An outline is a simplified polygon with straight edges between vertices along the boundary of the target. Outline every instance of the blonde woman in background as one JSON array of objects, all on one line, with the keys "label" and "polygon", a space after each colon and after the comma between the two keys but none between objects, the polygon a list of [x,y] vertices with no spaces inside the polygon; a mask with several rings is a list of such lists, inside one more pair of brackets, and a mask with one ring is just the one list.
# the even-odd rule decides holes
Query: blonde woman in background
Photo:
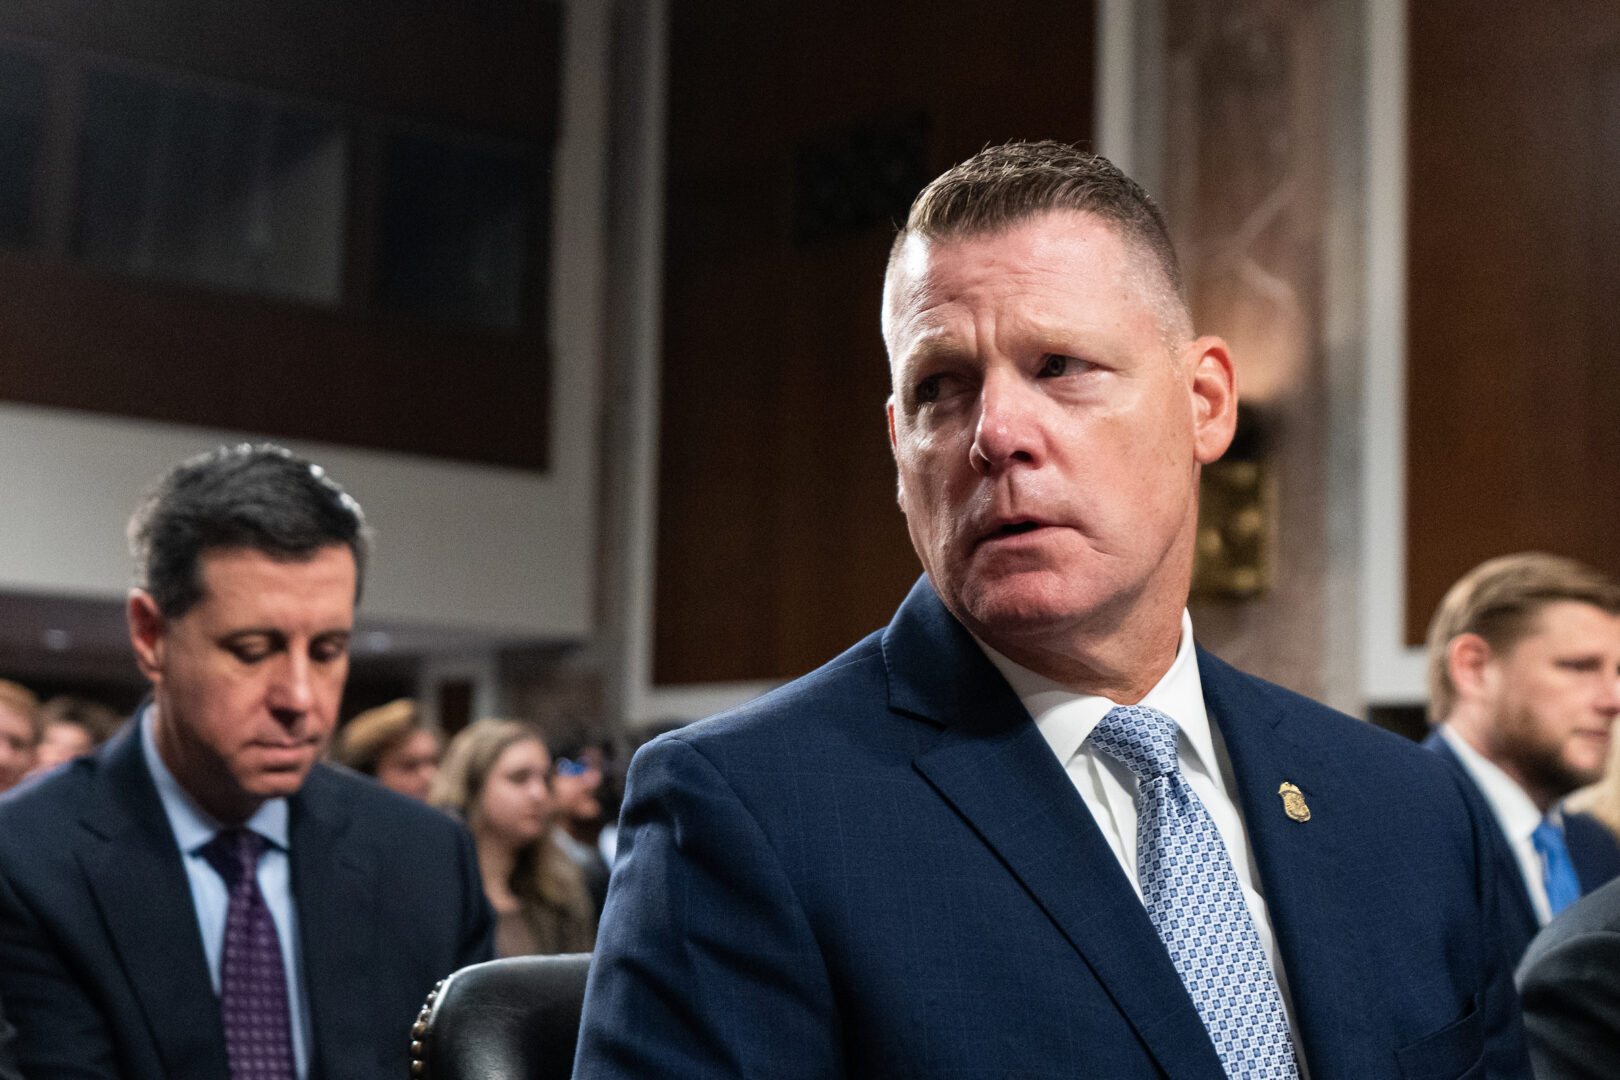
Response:
[{"label": "blonde woman in background", "polygon": [[452,739],[430,796],[430,803],[461,815],[474,836],[486,895],[497,916],[496,949],[497,956],[591,951],[595,937],[594,909],[580,869],[562,852],[551,835],[550,754],[536,729],[514,721],[485,719],[473,724]]},{"label": "blonde woman in background", "polygon": [[1565,802],[1565,810],[1589,814],[1605,826],[1620,840],[1620,727],[1611,724],[1611,735],[1605,775],[1596,782],[1571,794]]},{"label": "blonde woman in background", "polygon": [[333,755],[340,763],[377,779],[382,786],[422,801],[427,800],[439,766],[440,748],[438,735],[424,725],[415,701],[406,697],[360,713],[347,723],[337,735]]}]

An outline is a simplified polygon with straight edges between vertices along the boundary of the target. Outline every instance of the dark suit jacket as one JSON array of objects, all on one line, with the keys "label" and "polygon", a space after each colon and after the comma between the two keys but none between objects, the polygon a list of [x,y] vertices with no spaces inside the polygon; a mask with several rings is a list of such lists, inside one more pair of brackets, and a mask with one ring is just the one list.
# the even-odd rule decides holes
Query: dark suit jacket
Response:
[{"label": "dark suit jacket", "polygon": [[[218,1080],[228,1075],[222,1024],[178,847],[143,759],[138,726],[132,723],[104,747],[0,802],[0,1000],[18,1030],[17,1055],[29,1080],[72,1076]],[[492,956],[492,916],[484,898],[470,836],[450,818],[349,773],[318,764],[289,804],[291,879],[312,1028],[311,1076],[331,1080],[406,1077],[410,1025],[433,983],[459,967]]]},{"label": "dark suit jacket", "polygon": [[[1498,906],[1502,921],[1503,946],[1508,966],[1517,966],[1532,940],[1541,929],[1521,868],[1506,836],[1498,824],[1492,835],[1492,849],[1497,866]],[[1620,846],[1606,827],[1587,814],[1566,814],[1564,818],[1566,843],[1584,896],[1620,874]],[[1438,731],[1433,731],[1421,744],[1444,759],[1464,785],[1472,800],[1495,820],[1488,802],[1459,757]]]},{"label": "dark suit jacket", "polygon": [[[1141,903],[1066,773],[1008,685],[922,579],[890,625],[811,675],[729,714],[668,734],[640,751],[631,768],[617,861],[589,985],[574,1077],[969,1078],[1051,1077],[1216,1079],[1224,1076],[1207,1033]],[[1486,945],[1496,891],[1488,830],[1445,767],[1410,743],[1199,655],[1206,704],[1229,752],[1243,814],[1286,971],[1313,1080],[1485,1077],[1488,1043],[1497,1076],[1527,1073],[1509,973]],[[1289,819],[1277,790],[1284,781],[1298,785],[1313,814],[1307,823]]]},{"label": "dark suit jacket", "polygon": [[1620,1075],[1620,880],[1596,890],[1553,920],[1533,941],[1517,974],[1537,1080],[1613,1080]]},{"label": "dark suit jacket", "polygon": [[14,1031],[6,1021],[3,1015],[0,1015],[0,1080],[20,1080],[20,1075],[17,1071],[16,1059],[13,1047]]}]

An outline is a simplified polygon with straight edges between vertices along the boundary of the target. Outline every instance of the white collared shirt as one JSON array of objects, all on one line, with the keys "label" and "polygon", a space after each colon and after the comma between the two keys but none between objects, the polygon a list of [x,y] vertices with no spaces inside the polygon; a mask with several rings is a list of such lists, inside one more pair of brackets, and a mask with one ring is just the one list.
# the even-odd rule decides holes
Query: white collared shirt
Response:
[{"label": "white collared shirt", "polygon": [[[1157,709],[1173,718],[1178,726],[1177,748],[1183,775],[1211,815],[1231,859],[1254,924],[1279,985],[1293,1035],[1301,1080],[1308,1080],[1287,978],[1278,953],[1266,903],[1260,891],[1240,810],[1229,793],[1236,786],[1220,734],[1208,721],[1196,659],[1190,615],[1184,610],[1178,652],[1169,670],[1139,704]],[[980,641],[981,648],[1010,684],[1062,765],[1114,853],[1126,877],[1140,898],[1141,888],[1137,865],[1137,779],[1125,766],[1108,755],[1094,750],[1086,741],[1092,730],[1117,703],[1102,697],[1080,694],[1021,666]]]},{"label": "white collared shirt", "polygon": [[[158,751],[149,706],[138,719],[144,757],[181,853],[215,994],[220,994],[223,941],[229,898],[224,880],[200,852],[224,826],[214,819],[184,790],[163,761]],[[283,797],[266,801],[243,825],[268,841],[258,865],[259,886],[276,927],[286,975],[295,1067],[300,1078],[308,1077],[309,1015],[297,945],[297,925],[290,884],[288,803]]]},{"label": "white collared shirt", "polygon": [[[1530,899],[1540,924],[1545,926],[1552,918],[1551,906],[1546,891],[1544,862],[1534,843],[1533,834],[1543,819],[1542,813],[1524,790],[1498,766],[1479,753],[1449,724],[1441,724],[1438,730],[1441,736],[1457,755],[1485,798],[1518,863]],[[1561,811],[1556,807],[1544,817],[1563,829]]]}]

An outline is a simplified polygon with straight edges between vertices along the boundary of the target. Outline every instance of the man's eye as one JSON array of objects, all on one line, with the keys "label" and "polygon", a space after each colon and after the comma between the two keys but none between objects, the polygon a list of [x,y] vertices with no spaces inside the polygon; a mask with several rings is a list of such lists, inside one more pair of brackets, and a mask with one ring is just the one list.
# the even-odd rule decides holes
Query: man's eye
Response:
[{"label": "man's eye", "polygon": [[315,643],[311,649],[311,656],[318,662],[330,662],[341,658],[347,651],[347,641],[328,641]]},{"label": "man's eye", "polygon": [[1062,376],[1069,368],[1072,358],[1064,355],[1056,354],[1048,354],[1045,359],[1042,366],[1038,373],[1037,378],[1050,378]]},{"label": "man's eye", "polygon": [[925,404],[937,401],[940,390],[940,377],[936,375],[925,378],[918,383],[914,391],[914,401],[919,404]]},{"label": "man's eye", "polygon": [[267,646],[260,644],[239,644],[229,647],[232,654],[241,662],[249,664],[260,662],[270,655],[270,650]]}]

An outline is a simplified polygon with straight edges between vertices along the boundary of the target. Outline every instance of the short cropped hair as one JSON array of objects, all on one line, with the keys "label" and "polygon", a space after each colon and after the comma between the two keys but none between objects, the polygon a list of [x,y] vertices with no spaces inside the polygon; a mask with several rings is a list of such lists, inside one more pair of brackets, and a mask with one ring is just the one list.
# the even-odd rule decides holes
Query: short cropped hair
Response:
[{"label": "short cropped hair", "polygon": [[890,270],[910,237],[937,240],[994,234],[1042,213],[1067,210],[1094,215],[1113,225],[1127,245],[1148,256],[1161,275],[1175,309],[1171,314],[1189,327],[1191,322],[1182,271],[1162,212],[1145,190],[1109,160],[1065,143],[1050,141],[1013,142],[987,148],[937,177],[916,197],[890,251]]},{"label": "short cropped hair", "polygon": [[381,760],[423,726],[416,700],[403,698],[360,713],[348,722],[338,734],[334,757],[342,764],[370,776],[375,776]]},{"label": "short cropped hair", "polygon": [[356,602],[363,580],[369,537],[360,505],[319,467],[280,446],[242,444],[214,450],[188,460],[168,472],[147,495],[129,523],[129,538],[136,565],[136,584],[152,596],[164,618],[182,617],[203,595],[197,566],[204,551],[245,547],[284,561],[305,561],[329,545],[342,544],[351,550],[356,564]]},{"label": "short cropped hair", "polygon": [[8,680],[0,679],[0,706],[4,706],[24,717],[29,723],[32,731],[34,744],[39,742],[43,729],[43,724],[39,709],[39,700],[33,692],[20,684]]},{"label": "short cropped hair", "polygon": [[1540,552],[1528,552],[1499,557],[1480,564],[1453,585],[1442,600],[1431,621],[1426,640],[1429,690],[1428,713],[1431,724],[1443,723],[1456,705],[1457,691],[1449,672],[1448,648],[1453,639],[1468,632],[1481,636],[1495,652],[1507,652],[1530,633],[1535,616],[1547,605],[1565,600],[1590,604],[1610,614],[1620,616],[1620,584],[1604,573],[1573,559]]}]

